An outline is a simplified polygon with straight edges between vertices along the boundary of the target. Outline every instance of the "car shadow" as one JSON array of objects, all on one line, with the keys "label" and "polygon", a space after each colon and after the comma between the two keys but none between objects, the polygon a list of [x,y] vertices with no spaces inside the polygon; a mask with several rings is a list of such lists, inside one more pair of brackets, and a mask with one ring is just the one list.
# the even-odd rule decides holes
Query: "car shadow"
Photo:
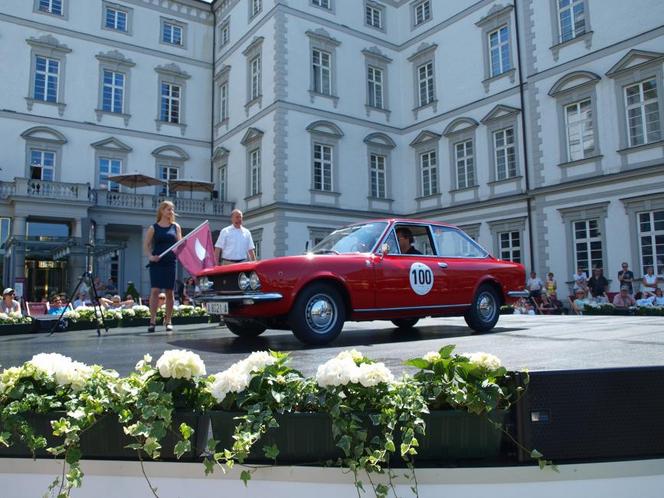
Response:
[{"label": "car shadow", "polygon": [[[470,329],[464,326],[420,326],[408,331],[403,331],[396,328],[386,329],[359,329],[343,331],[337,339],[329,344],[321,346],[306,345],[302,343],[289,331],[273,331],[259,337],[249,338],[234,337],[204,338],[198,339],[190,338],[168,341],[171,345],[182,348],[221,354],[225,353],[229,354],[248,353],[259,350],[290,351],[366,346],[393,343],[403,343],[452,337],[471,336]],[[497,333],[523,330],[520,328],[496,327],[490,333]]]}]

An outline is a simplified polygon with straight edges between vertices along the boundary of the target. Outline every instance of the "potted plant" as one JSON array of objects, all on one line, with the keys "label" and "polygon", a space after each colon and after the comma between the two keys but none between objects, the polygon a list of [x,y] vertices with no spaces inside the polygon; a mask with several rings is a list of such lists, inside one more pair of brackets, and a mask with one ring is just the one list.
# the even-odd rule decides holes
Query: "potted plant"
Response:
[{"label": "potted plant", "polygon": [[148,306],[137,305],[130,308],[121,310],[121,318],[120,327],[143,327],[149,325],[150,311]]},{"label": "potted plant", "polygon": [[204,308],[187,305],[174,306],[174,311],[172,321],[174,325],[178,325],[202,323],[209,323],[210,316]]},{"label": "potted plant", "polygon": [[32,317],[27,316],[23,316],[19,313],[0,313],[0,335],[4,335],[33,332],[33,322]]}]

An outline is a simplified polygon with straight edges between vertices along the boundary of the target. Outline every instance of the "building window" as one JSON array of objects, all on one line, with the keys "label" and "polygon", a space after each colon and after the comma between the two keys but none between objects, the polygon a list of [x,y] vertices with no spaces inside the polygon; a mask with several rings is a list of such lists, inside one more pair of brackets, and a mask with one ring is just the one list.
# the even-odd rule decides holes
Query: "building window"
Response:
[{"label": "building window", "polygon": [[218,176],[219,184],[218,197],[219,201],[226,201],[227,197],[227,164],[224,164],[218,168]]},{"label": "building window", "polygon": [[330,0],[311,0],[311,4],[317,7],[323,8],[329,10],[331,9]]},{"label": "building window", "polygon": [[128,15],[127,11],[121,10],[115,7],[107,6],[105,8],[104,23],[104,27],[108,29],[114,30],[127,33],[128,29]]},{"label": "building window", "polygon": [[55,169],[56,154],[52,151],[37,149],[30,149],[30,178],[36,180],[54,181]]},{"label": "building window", "polygon": [[327,52],[316,49],[315,48],[312,52],[313,80],[313,91],[321,94],[328,95],[332,95],[331,78],[331,55]]},{"label": "building window", "polygon": [[161,41],[164,43],[177,46],[183,46],[184,43],[183,38],[183,27],[168,21],[162,21],[162,32]]},{"label": "building window", "polygon": [[603,261],[602,240],[599,228],[599,219],[588,219],[590,220],[574,221],[573,223],[575,267],[588,271],[595,268],[603,268]]},{"label": "building window", "polygon": [[642,212],[638,214],[639,245],[641,262],[640,260],[642,274],[646,274],[646,268],[652,266],[656,274],[660,275],[664,274],[664,210],[655,210],[657,211]]},{"label": "building window", "polygon": [[250,97],[249,101],[253,101],[261,96],[261,56],[259,55],[250,60]]},{"label": "building window", "polygon": [[109,158],[99,158],[99,188],[115,192],[120,192],[119,184],[108,180],[108,177],[121,174],[122,170],[122,160]]},{"label": "building window", "polygon": [[228,86],[228,82],[224,82],[220,87],[220,120],[223,122],[229,119],[229,101]]},{"label": "building window", "polygon": [[627,115],[627,123],[629,146],[635,146],[655,142],[661,139],[659,108],[656,79],[653,78],[633,85],[629,85],[624,88],[625,94],[625,100]]},{"label": "building window", "polygon": [[436,152],[434,151],[431,151],[420,154],[421,182],[421,186],[422,196],[430,196],[438,193],[437,167]]},{"label": "building window", "polygon": [[124,113],[124,98],[125,76],[123,73],[107,70],[103,70],[103,84],[102,109],[107,112],[120,113]]},{"label": "building window", "polygon": [[365,5],[365,21],[366,25],[371,26],[375,28],[382,29],[383,27],[383,21],[382,17],[383,11],[379,8],[372,5]]},{"label": "building window", "polygon": [[165,122],[178,124],[180,121],[181,88],[177,85],[169,83],[161,82],[161,95],[160,120]]},{"label": "building window", "polygon": [[369,100],[368,105],[380,109],[384,108],[383,97],[383,71],[370,65],[368,68],[368,92]]},{"label": "building window", "polygon": [[261,192],[261,184],[260,180],[261,170],[261,149],[255,149],[250,152],[250,192],[250,196],[257,195]]},{"label": "building window", "polygon": [[179,176],[179,168],[177,167],[162,164],[158,166],[159,177],[165,184],[160,188],[159,195],[166,196],[173,196],[176,192],[171,192],[169,186],[169,180],[177,180]]},{"label": "building window", "polygon": [[473,140],[467,140],[455,144],[455,158],[457,178],[457,188],[462,189],[471,187],[475,185],[474,163]]},{"label": "building window", "polygon": [[431,7],[430,0],[424,0],[414,5],[414,23],[416,27],[422,24],[431,19]]},{"label": "building window", "polygon": [[496,180],[503,180],[517,176],[517,171],[514,136],[514,127],[504,129],[493,132],[494,144],[494,149],[496,169]]},{"label": "building window", "polygon": [[39,11],[59,16],[63,16],[63,0],[39,0],[38,7]]},{"label": "building window", "polygon": [[498,233],[499,243],[499,255],[500,259],[506,260],[518,263],[521,263],[521,235],[519,231],[509,231],[507,232],[502,232]]},{"label": "building window", "polygon": [[58,102],[58,84],[60,63],[57,59],[52,59],[40,56],[36,56],[35,63],[34,87],[33,94],[33,99],[48,102]]},{"label": "building window", "polygon": [[567,141],[568,161],[580,160],[593,155],[595,149],[593,123],[592,104],[590,98],[582,101],[565,106],[565,117]]},{"label": "building window", "polygon": [[261,12],[262,8],[262,0],[249,0],[250,8],[250,19],[254,17],[259,13]]},{"label": "building window", "polygon": [[490,76],[493,77],[497,76],[511,69],[510,54],[510,36],[508,26],[503,26],[489,33],[488,36],[488,40],[490,56]]},{"label": "building window", "polygon": [[430,104],[434,99],[434,85],[433,66],[433,62],[430,61],[418,67],[418,78],[419,100],[419,107]]},{"label": "building window", "polygon": [[586,23],[585,0],[557,0],[558,4],[558,17],[559,23],[560,43],[565,42],[580,36],[586,32]]},{"label": "building window", "polygon": [[332,155],[333,153],[331,145],[314,144],[313,167],[313,189],[316,190],[331,192],[333,190],[332,181]]},{"label": "building window", "polygon": [[223,23],[220,28],[220,47],[223,47],[227,45],[230,41],[230,19],[226,19]]},{"label": "building window", "polygon": [[384,155],[370,154],[370,173],[371,189],[370,196],[376,198],[386,198],[386,158]]}]

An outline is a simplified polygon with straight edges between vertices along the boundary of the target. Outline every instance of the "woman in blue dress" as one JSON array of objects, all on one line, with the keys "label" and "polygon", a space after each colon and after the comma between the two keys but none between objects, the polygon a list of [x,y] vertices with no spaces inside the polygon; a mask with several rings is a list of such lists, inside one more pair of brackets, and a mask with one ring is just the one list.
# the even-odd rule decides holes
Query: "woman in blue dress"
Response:
[{"label": "woman in blue dress", "polygon": [[164,322],[167,331],[172,331],[171,316],[173,315],[176,256],[172,251],[160,258],[159,255],[182,238],[181,229],[175,221],[174,203],[168,201],[162,201],[157,211],[157,222],[148,228],[144,244],[144,251],[149,260],[151,289],[149,301],[151,317],[148,332],[155,332],[157,310],[159,305],[158,296],[162,289],[166,295]]}]

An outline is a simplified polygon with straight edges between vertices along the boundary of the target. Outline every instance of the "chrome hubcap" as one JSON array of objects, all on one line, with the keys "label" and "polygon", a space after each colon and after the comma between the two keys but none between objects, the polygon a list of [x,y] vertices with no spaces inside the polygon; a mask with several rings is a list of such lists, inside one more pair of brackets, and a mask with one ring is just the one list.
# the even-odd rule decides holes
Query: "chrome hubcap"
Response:
[{"label": "chrome hubcap", "polygon": [[322,294],[316,294],[309,299],[306,308],[306,320],[309,327],[312,331],[318,334],[325,334],[335,325],[337,318],[337,311],[335,303],[326,295]]},{"label": "chrome hubcap", "polygon": [[492,294],[484,293],[479,296],[477,308],[478,308],[478,313],[482,320],[487,322],[492,320],[496,312],[496,304],[494,300]]}]

